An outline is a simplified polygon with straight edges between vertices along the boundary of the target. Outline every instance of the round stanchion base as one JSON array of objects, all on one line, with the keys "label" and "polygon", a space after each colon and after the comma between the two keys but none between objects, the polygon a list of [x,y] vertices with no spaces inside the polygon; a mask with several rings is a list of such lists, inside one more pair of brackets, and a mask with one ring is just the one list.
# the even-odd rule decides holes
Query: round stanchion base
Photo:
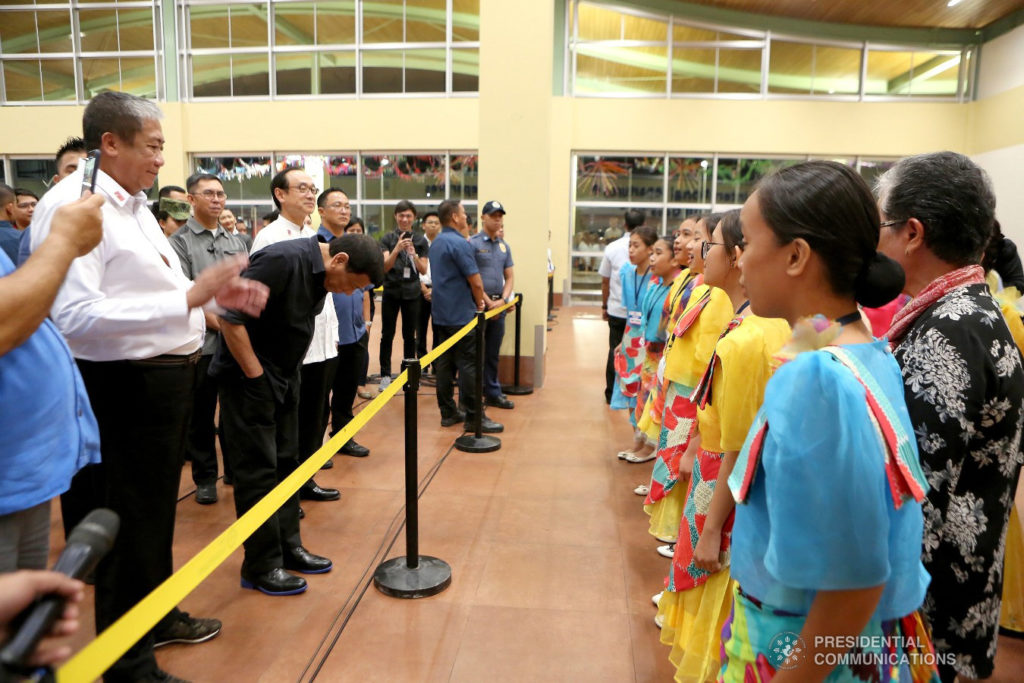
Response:
[{"label": "round stanchion base", "polygon": [[512,385],[504,385],[502,388],[503,393],[513,395],[528,395],[533,393],[534,389],[532,386]]},{"label": "round stanchion base", "polygon": [[496,437],[485,435],[478,437],[472,433],[467,433],[457,438],[454,443],[455,448],[463,452],[474,453],[485,453],[499,450],[501,446],[501,441]]},{"label": "round stanchion base", "polygon": [[444,561],[434,557],[420,555],[417,568],[409,568],[405,556],[390,559],[380,564],[375,571],[373,579],[375,586],[383,593],[392,597],[411,599],[427,597],[443,592],[451,584],[451,567]]}]

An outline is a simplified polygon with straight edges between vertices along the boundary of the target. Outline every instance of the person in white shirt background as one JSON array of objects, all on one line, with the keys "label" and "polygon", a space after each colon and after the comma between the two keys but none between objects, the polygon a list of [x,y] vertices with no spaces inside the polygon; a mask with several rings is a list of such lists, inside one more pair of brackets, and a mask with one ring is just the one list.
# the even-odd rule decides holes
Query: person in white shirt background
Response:
[{"label": "person in white shirt background", "polygon": [[[337,368],[338,322],[333,305],[325,305],[315,319],[314,335],[301,367],[300,395],[298,409],[299,439],[299,457],[303,460],[322,446],[326,426],[323,412]],[[278,218],[260,231],[253,242],[251,254],[271,244],[289,239],[315,236],[316,232],[311,226],[310,216],[316,209],[316,201],[319,191],[309,174],[299,167],[291,166],[282,170],[272,179],[271,190],[275,204],[280,212]],[[301,500],[334,501],[341,498],[338,489],[320,487],[312,478],[299,490]],[[305,515],[300,509],[300,517]]]},{"label": "person in white shirt background", "polygon": [[[101,632],[171,575],[174,522],[192,394],[205,327],[203,307],[213,304],[259,315],[268,300],[266,286],[238,276],[248,261],[244,255],[228,258],[204,270],[192,282],[184,276],[177,257],[148,207],[145,191],[153,185],[164,160],[160,109],[150,101],[124,93],[109,91],[96,95],[85,108],[83,126],[87,148],[102,150],[95,191],[104,196],[102,241],[90,252],[74,261],[50,311],[78,364],[100,429],[102,463],[81,469],[68,493],[86,499],[85,508],[105,506],[120,516],[120,529],[113,548],[96,570],[96,629]],[[104,675],[106,682],[168,679],[156,664],[151,632],[130,648]],[[84,165],[45,194],[35,214],[30,248],[35,249],[48,237],[55,210],[81,196]],[[217,620],[193,619],[176,610],[169,617],[180,621],[184,630],[212,637],[221,629]]]}]

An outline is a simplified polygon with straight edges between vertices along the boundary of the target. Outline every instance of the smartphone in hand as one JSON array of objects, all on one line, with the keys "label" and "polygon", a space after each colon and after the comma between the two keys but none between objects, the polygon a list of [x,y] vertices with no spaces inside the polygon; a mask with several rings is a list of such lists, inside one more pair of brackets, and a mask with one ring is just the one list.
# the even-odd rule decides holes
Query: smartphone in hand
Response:
[{"label": "smartphone in hand", "polygon": [[83,178],[81,192],[83,194],[87,191],[94,194],[97,176],[99,168],[99,164],[101,152],[98,148],[90,151],[83,162],[84,166]]}]

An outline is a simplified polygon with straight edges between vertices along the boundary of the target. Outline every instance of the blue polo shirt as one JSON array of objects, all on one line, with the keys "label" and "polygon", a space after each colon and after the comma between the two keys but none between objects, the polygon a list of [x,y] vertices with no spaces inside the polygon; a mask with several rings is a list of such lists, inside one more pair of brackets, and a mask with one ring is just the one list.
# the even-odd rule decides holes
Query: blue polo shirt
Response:
[{"label": "blue polo shirt", "polygon": [[9,221],[3,220],[0,223],[0,249],[10,258],[12,262],[17,262],[18,256],[18,247],[23,231],[18,231]]},{"label": "blue polo shirt", "polygon": [[432,305],[431,314],[435,325],[450,327],[460,327],[471,321],[476,313],[477,309],[467,277],[479,273],[473,248],[459,232],[448,226],[444,226],[441,232],[431,245],[428,255],[432,280]]},{"label": "blue polo shirt", "polygon": [[[50,320],[46,319],[25,342],[0,357],[0,462],[0,515],[5,515],[40,504],[68,490],[73,474],[86,465],[100,462],[98,427],[78,368],[65,341]],[[7,276],[15,270],[13,262],[4,252],[0,252],[0,276]]]},{"label": "blue polo shirt", "polygon": [[499,238],[493,239],[482,231],[470,237],[469,242],[473,249],[476,262],[480,272],[484,290],[487,295],[501,295],[505,284],[504,270],[514,266],[510,250],[505,242]]}]

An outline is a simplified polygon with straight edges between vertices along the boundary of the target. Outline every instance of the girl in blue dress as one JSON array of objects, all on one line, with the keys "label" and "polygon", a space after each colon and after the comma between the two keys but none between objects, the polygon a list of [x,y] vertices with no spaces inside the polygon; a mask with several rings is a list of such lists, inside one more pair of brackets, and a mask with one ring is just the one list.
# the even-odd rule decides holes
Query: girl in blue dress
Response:
[{"label": "girl in blue dress", "polygon": [[781,365],[766,386],[763,403],[728,481],[736,502],[731,571],[735,582],[732,612],[723,629],[721,681],[937,681],[936,655],[918,612],[930,579],[921,562],[922,500],[927,490],[905,401],[900,370],[885,341],[873,339],[856,305],[877,306],[893,299],[904,285],[900,266],[876,252],[880,231],[877,205],[863,180],[849,166],[818,160],[789,167],[766,179],[744,205],[741,216],[745,249],[739,262],[752,313],[787,319],[795,334],[778,358]]}]

